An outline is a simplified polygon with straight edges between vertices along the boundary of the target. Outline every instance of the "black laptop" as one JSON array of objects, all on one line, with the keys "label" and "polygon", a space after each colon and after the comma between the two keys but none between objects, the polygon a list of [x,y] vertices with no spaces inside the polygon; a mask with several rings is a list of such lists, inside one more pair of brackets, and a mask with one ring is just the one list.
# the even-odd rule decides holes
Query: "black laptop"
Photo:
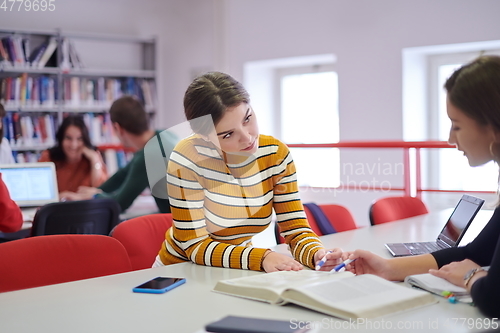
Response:
[{"label": "black laptop", "polygon": [[438,250],[457,246],[467,230],[477,213],[481,208],[485,200],[468,195],[463,195],[447,222],[435,241],[429,242],[401,243],[391,243],[385,244],[386,247],[392,255],[396,257],[416,255],[434,252]]}]

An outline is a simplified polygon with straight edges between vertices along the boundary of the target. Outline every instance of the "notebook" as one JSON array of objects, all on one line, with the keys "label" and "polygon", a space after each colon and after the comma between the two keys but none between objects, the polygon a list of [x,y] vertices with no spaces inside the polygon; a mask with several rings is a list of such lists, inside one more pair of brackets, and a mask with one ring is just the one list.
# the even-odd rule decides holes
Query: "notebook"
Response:
[{"label": "notebook", "polygon": [[2,178],[8,189],[11,197],[17,204],[20,208],[38,207],[50,203],[59,201],[56,172],[54,163],[50,162],[42,162],[38,163],[28,163],[6,164],[0,164],[0,171]]},{"label": "notebook", "polygon": [[481,208],[485,200],[468,195],[463,195],[440,233],[435,241],[429,242],[403,243],[389,243],[384,245],[394,257],[404,256],[408,256],[429,253],[442,249],[457,246],[467,230],[477,213]]}]

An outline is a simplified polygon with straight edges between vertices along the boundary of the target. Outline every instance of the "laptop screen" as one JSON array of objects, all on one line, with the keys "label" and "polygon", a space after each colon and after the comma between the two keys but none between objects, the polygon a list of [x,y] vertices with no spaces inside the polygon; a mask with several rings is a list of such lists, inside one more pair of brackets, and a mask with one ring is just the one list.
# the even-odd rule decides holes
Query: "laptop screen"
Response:
[{"label": "laptop screen", "polygon": [[467,195],[463,195],[441,232],[438,239],[446,243],[451,246],[454,246],[459,243],[466,230],[484,203],[484,200],[479,198]]},{"label": "laptop screen", "polygon": [[11,197],[19,207],[35,207],[45,205],[45,204],[59,201],[57,182],[54,163],[50,162],[42,163],[22,163],[16,164],[0,165],[0,171],[2,178],[8,189]]}]

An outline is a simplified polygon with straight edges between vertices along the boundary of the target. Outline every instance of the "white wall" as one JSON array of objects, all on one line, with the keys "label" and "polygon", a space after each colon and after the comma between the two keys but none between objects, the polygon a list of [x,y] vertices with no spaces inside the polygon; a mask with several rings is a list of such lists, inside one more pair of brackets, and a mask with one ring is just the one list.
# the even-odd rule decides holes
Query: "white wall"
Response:
[{"label": "white wall", "polygon": [[[51,13],[0,12],[0,28],[25,29],[50,29],[59,28],[70,31],[120,34],[146,36],[157,35],[160,43],[158,84],[161,110],[157,128],[172,126],[182,120],[182,96],[193,75],[208,70],[224,70],[243,81],[245,63],[253,61],[333,53],[337,58],[336,67],[339,75],[341,140],[402,140],[402,49],[412,47],[494,40],[500,40],[500,0],[360,0],[354,1],[332,0],[149,0],[140,2],[129,0],[85,1],[67,0],[56,2],[56,11]],[[367,224],[367,209],[375,194],[342,193],[335,196],[307,192],[303,197],[320,202],[337,202],[345,204],[352,209],[359,224]],[[342,154],[343,162],[362,162],[373,166],[381,158],[395,164],[401,162],[399,157],[387,152],[362,152],[351,150]],[[388,178],[394,186],[402,183],[395,174]]]},{"label": "white wall", "polygon": [[500,39],[500,2],[493,0],[472,1],[468,0],[380,0],[376,1],[368,0],[349,1],[321,0],[306,2],[299,0],[249,0],[249,1],[228,1],[227,29],[230,33],[227,42],[229,69],[235,76],[241,77],[244,63],[250,61],[308,55],[332,53],[336,55],[340,89],[341,140],[355,140],[402,139],[402,49],[409,47]]},{"label": "white wall", "polygon": [[[298,0],[254,0],[250,1],[228,1],[226,12],[228,34],[226,42],[227,69],[236,77],[242,79],[244,64],[251,61],[331,53],[337,57],[336,67],[339,77],[340,140],[399,140],[403,139],[402,126],[402,49],[412,47],[461,43],[500,39],[500,2],[487,0],[478,1],[462,0],[363,0],[353,1],[319,0],[306,2]],[[347,205],[353,212],[359,224],[368,224],[368,208],[372,200],[378,196],[398,195],[402,192],[374,193],[315,193],[309,191],[301,193],[304,201],[335,202]],[[401,161],[401,153],[347,150],[342,155],[343,163],[363,163],[373,166],[380,159],[394,166]],[[378,181],[389,180],[394,188],[402,185],[402,175],[387,176],[376,174]],[[354,179],[358,184],[363,180],[372,179],[371,175],[366,174]]]}]

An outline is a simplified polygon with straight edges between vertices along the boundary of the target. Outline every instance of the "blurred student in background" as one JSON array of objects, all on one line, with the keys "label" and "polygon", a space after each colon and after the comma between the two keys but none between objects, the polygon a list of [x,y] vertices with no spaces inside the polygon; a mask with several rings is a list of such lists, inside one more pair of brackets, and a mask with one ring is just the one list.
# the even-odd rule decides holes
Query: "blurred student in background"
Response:
[{"label": "blurred student in background", "polygon": [[[119,170],[100,186],[81,186],[76,193],[67,192],[60,196],[68,200],[83,200],[95,198],[113,198],[118,202],[123,212],[131,206],[133,202],[144,190],[150,186],[146,168],[144,148],[150,139],[155,137],[159,137],[162,131],[156,131],[149,126],[149,117],[144,108],[139,100],[132,96],[127,95],[115,100],[110,108],[110,116],[114,131],[123,146],[134,153],[132,160],[124,167]],[[165,140],[157,140],[161,144],[165,160],[167,161],[177,141],[176,135],[167,131],[163,131]],[[154,196],[154,199],[158,208],[160,213],[170,213],[170,207],[168,199]]]},{"label": "blurred student in background", "polygon": [[105,165],[100,154],[91,144],[88,130],[82,117],[78,115],[68,115],[63,121],[56,134],[56,146],[42,152],[39,162],[54,162],[56,167],[57,179],[58,187],[61,197],[64,197],[64,192],[76,192],[80,186],[89,186],[96,187],[101,185],[108,177]]},{"label": "blurred student in background", "polygon": [[8,139],[4,138],[4,126],[3,120],[6,115],[6,112],[2,104],[0,104],[0,164],[10,164],[15,163],[10,145]]}]

